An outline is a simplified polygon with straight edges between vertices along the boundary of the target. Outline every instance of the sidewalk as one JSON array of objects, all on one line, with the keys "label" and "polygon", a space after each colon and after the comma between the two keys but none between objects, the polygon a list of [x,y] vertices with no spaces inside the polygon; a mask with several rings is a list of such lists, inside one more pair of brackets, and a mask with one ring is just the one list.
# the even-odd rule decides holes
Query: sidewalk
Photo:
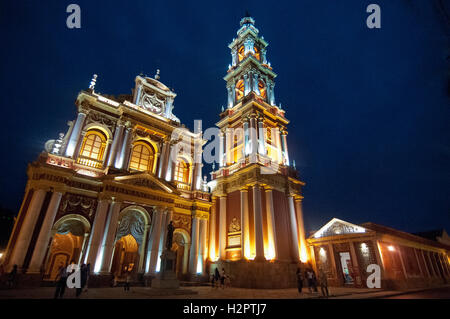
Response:
[{"label": "sidewalk", "polygon": [[[122,287],[110,288],[94,288],[82,293],[80,299],[316,299],[323,298],[320,293],[309,293],[306,288],[301,296],[295,288],[285,289],[256,289],[234,288],[218,289],[202,286],[196,287],[189,287],[178,290],[156,290],[146,287],[131,287],[129,292],[124,291]],[[365,299],[380,298],[427,290],[428,289],[413,289],[402,291],[390,291],[379,289],[347,288],[340,287],[329,287],[330,296],[329,299]],[[55,288],[51,287],[39,287],[41,288],[5,290],[0,290],[0,299],[49,299],[53,298]],[[64,299],[71,299],[75,298],[75,289],[66,289]]]}]

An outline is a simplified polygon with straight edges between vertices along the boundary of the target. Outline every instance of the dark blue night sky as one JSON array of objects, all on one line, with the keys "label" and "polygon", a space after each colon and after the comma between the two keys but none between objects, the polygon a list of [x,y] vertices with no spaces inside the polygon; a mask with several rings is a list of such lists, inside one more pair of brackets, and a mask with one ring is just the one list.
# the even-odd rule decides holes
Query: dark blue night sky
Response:
[{"label": "dark blue night sky", "polygon": [[[302,178],[306,183],[304,190],[304,211],[307,230],[317,229],[334,216],[357,224],[370,221],[410,232],[444,227],[450,232],[450,114],[449,69],[450,0],[344,0],[299,0],[291,3],[279,1],[64,1],[5,1],[0,3],[1,69],[1,88],[0,103],[3,113],[0,132],[3,155],[0,160],[0,204],[15,211],[19,209],[27,179],[26,166],[44,149],[44,143],[67,129],[67,121],[75,118],[74,102],[79,91],[88,87],[92,74],[98,74],[96,91],[107,94],[131,93],[135,76],[142,72],[151,77],[159,67],[162,81],[177,92],[174,113],[191,129],[194,119],[202,119],[204,128],[215,125],[222,105],[226,104],[225,74],[232,57],[227,46],[236,35],[240,19],[247,9],[256,21],[256,26],[269,44],[267,56],[277,74],[275,94],[290,120],[288,140],[291,159],[295,159]],[[366,6],[371,3],[379,4],[382,11],[382,29],[368,29],[366,25]],[[81,6],[81,30],[66,28],[66,6],[75,2]]]}]

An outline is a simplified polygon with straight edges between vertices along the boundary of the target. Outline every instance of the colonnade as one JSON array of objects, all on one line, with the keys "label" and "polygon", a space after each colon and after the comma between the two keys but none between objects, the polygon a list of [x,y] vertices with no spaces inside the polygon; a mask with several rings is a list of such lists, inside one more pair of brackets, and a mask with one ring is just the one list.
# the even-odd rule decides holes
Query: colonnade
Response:
[{"label": "colonnade", "polygon": [[[253,184],[240,189],[240,198],[241,258],[259,261],[266,260],[274,260],[279,259],[279,253],[280,243],[278,242],[277,229],[275,224],[274,189],[266,185]],[[210,238],[210,258],[213,260],[219,258],[226,261],[227,257],[227,240],[228,236],[227,227],[227,194],[222,194],[215,197],[211,213],[210,224],[211,229]],[[292,248],[291,255],[294,260],[300,260],[305,262],[307,258],[307,251],[304,227],[301,200],[300,196],[296,198],[290,195],[287,198],[289,209],[290,238],[293,238],[291,248]],[[250,224],[249,202],[249,192],[252,192],[252,212],[253,220]],[[216,225],[216,206],[219,207],[219,225]],[[263,191],[265,194],[265,211],[263,210],[262,197]],[[250,225],[254,225],[252,231],[253,236],[250,236]],[[218,231],[218,243],[216,243],[216,231]],[[262,223],[264,219],[267,223]],[[216,246],[218,250],[216,253]]]},{"label": "colonnade", "polygon": [[[23,219],[20,225],[16,225],[16,240],[12,243],[8,253],[7,270],[11,270],[13,265],[18,265],[19,269],[25,270],[29,274],[41,274],[49,255],[53,238],[57,231],[54,227],[64,192],[61,190],[31,189],[31,199],[27,207],[23,207]],[[119,225],[119,217],[123,207],[123,203],[112,198],[99,198],[97,205],[95,217],[91,228],[86,230],[81,247],[80,256],[75,262],[90,264],[92,272],[100,274],[107,274],[111,272],[112,261],[116,240],[115,236]],[[167,226],[173,218],[173,208],[157,206],[153,208],[152,222],[145,225],[142,243],[139,248],[140,259],[138,265],[138,273],[153,274],[159,271],[160,263],[160,256],[165,248],[165,243],[167,235]],[[187,232],[185,238],[188,245],[185,249],[189,249],[189,273],[196,274],[205,272],[205,262],[208,252],[207,242],[208,228],[208,216],[193,213],[192,220],[192,236]],[[38,218],[42,219],[36,240],[32,244],[32,235],[38,225]],[[27,258],[28,262],[24,264]]]},{"label": "colonnade", "polygon": [[257,117],[254,113],[250,116],[244,118],[242,127],[231,128],[227,128],[219,133],[219,166],[223,167],[234,164],[235,162],[233,151],[235,144],[234,139],[236,135],[238,139],[242,138],[242,159],[250,155],[250,162],[254,163],[257,159],[257,154],[264,156],[268,154],[268,143],[267,145],[265,130],[270,129],[272,137],[272,148],[275,147],[276,157],[272,151],[271,157],[277,164],[289,165],[289,159],[287,141],[287,131],[277,126],[274,128],[264,128],[264,121],[263,117]]}]

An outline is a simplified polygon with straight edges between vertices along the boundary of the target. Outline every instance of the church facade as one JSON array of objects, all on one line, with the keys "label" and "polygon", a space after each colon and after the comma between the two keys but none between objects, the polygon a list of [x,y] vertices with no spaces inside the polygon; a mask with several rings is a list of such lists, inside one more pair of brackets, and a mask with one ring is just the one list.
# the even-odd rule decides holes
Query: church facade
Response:
[{"label": "church facade", "polygon": [[54,280],[60,266],[72,262],[90,265],[91,274],[90,285],[108,285],[113,277],[120,281],[131,271],[136,281],[154,278],[161,268],[160,257],[164,249],[168,224],[172,221],[174,228],[172,250],[176,252],[176,274],[179,280],[206,279],[217,267],[226,269],[233,281],[233,287],[278,288],[296,286],[295,271],[310,259],[306,244],[302,207],[302,183],[289,158],[287,143],[287,126],[289,122],[283,109],[275,103],[275,75],[266,55],[267,42],[261,37],[252,17],[243,17],[237,35],[230,45],[232,62],[225,77],[228,99],[227,108],[220,113],[219,130],[218,168],[213,168],[209,184],[202,176],[202,147],[207,141],[203,140],[202,132],[190,132],[173,113],[176,94],[159,80],[159,70],[154,78],[137,75],[132,95],[109,96],[95,92],[96,74],[87,90],[81,92],[76,99],[76,120],[69,122],[67,132],[47,142],[39,158],[28,166],[28,180],[23,201],[2,262],[8,272],[16,264],[22,274],[31,281]]},{"label": "church facade", "polygon": [[153,275],[158,272],[168,224],[172,220],[175,227],[172,249],[177,252],[176,274],[181,277],[205,272],[207,232],[211,202],[203,180],[201,164],[194,163],[194,146],[190,153],[182,152],[174,155],[175,141],[171,138],[177,130],[189,139],[182,140],[202,144],[201,135],[192,133],[184,127],[172,112],[175,93],[158,80],[157,74],[154,78],[137,76],[133,95],[112,97],[95,93],[95,75],[89,89],[80,93],[76,99],[77,115],[76,120],[70,122],[67,133],[46,143],[45,150],[36,161],[28,165],[28,180],[22,205],[13,230],[3,262],[8,271],[16,264],[22,273],[46,280],[54,280],[59,266],[72,262],[90,264],[91,271],[100,281],[109,279],[113,274],[119,281],[128,271],[140,278]]}]

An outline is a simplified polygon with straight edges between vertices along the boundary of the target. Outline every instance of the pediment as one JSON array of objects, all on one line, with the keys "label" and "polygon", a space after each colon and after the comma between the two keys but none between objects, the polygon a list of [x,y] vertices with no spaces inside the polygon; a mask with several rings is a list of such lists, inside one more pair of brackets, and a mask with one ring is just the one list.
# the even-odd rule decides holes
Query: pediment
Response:
[{"label": "pediment", "polygon": [[177,189],[168,183],[157,178],[153,175],[148,173],[136,173],[138,174],[133,174],[122,176],[118,176],[113,179],[116,181],[125,184],[142,187],[149,188],[149,189],[162,191],[170,193],[178,193]]},{"label": "pediment", "polygon": [[351,234],[364,233],[371,232],[371,231],[361,226],[357,225],[335,218],[334,218],[326,224],[312,235],[312,238],[318,238],[325,237],[342,235]]}]

